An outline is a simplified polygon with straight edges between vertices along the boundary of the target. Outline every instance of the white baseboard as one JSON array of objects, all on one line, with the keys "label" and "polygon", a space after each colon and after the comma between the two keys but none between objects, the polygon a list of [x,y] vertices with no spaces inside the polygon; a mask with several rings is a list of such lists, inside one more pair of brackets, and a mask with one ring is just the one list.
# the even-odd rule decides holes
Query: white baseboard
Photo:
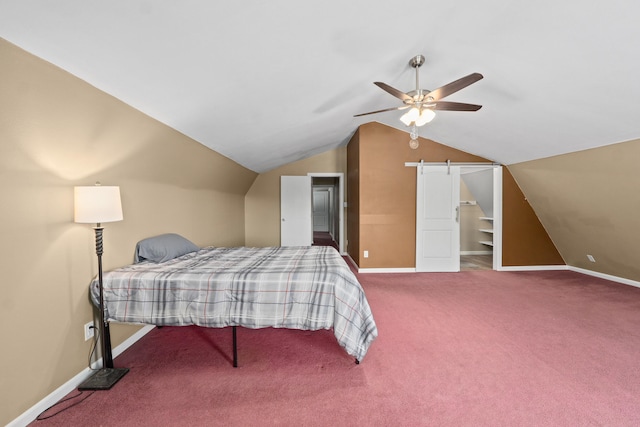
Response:
[{"label": "white baseboard", "polygon": [[624,284],[640,288],[640,282],[607,274],[589,270],[571,266],[567,269],[573,271],[592,276]]},{"label": "white baseboard", "polygon": [[[22,427],[26,426],[37,418],[40,414],[63,398],[77,387],[92,375],[93,371],[87,367],[64,384],[22,414],[7,425],[7,427]],[[146,325],[111,351],[114,358],[119,355],[149,332],[156,327],[152,325]],[[102,366],[102,358],[91,365],[96,366]]]},{"label": "white baseboard", "polygon": [[567,270],[570,268],[566,265],[536,265],[534,266],[502,266],[497,269],[497,271],[534,271],[555,270]]},{"label": "white baseboard", "polygon": [[562,265],[553,265],[549,266],[517,266],[501,267],[498,271],[529,271],[552,270],[568,270],[615,282],[640,288],[640,282],[633,280],[607,274],[572,266]]},{"label": "white baseboard", "polygon": [[[415,273],[417,269],[413,268],[360,268],[354,260],[347,254],[346,257],[357,270],[358,273]],[[502,266],[497,269],[497,271],[532,271],[555,270],[566,270],[570,268],[565,265],[545,265],[543,266]],[[477,255],[481,253],[473,253]],[[469,251],[467,254],[471,254]]]},{"label": "white baseboard", "polygon": [[358,268],[358,273],[414,273],[416,272],[415,268]]}]

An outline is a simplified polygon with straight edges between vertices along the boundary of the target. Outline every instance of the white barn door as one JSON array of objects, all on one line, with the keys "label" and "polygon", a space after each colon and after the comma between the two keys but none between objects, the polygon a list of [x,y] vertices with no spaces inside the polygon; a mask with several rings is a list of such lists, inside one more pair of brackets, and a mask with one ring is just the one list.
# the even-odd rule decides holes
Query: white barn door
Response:
[{"label": "white barn door", "polygon": [[311,246],[313,241],[312,196],[311,198],[312,185],[310,176],[281,176],[280,209],[281,207],[281,246]]},{"label": "white barn door", "polygon": [[417,167],[416,258],[416,272],[456,272],[460,270],[460,224],[459,220],[460,178],[460,166],[428,166],[422,165]]}]

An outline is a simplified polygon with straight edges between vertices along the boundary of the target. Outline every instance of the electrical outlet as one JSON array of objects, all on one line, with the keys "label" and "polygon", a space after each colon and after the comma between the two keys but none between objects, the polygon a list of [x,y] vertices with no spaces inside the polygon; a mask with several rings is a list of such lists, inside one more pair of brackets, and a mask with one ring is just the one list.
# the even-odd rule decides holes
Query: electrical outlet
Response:
[{"label": "electrical outlet", "polygon": [[592,255],[588,254],[587,253],[587,257],[589,261],[594,263],[596,262],[595,258]]},{"label": "electrical outlet", "polygon": [[369,256],[369,251],[365,250],[363,254],[364,258],[368,258]]},{"label": "electrical outlet", "polygon": [[85,342],[93,337],[94,337],[94,324],[93,322],[89,322],[84,325],[84,332]]}]

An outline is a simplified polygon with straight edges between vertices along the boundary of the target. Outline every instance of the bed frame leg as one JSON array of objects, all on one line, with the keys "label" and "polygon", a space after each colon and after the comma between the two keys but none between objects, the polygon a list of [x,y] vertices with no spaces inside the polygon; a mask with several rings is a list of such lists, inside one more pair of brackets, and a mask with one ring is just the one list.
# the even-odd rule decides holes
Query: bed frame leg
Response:
[{"label": "bed frame leg", "polygon": [[360,364],[360,362],[356,357],[355,362],[355,364],[358,365]]},{"label": "bed frame leg", "polygon": [[233,366],[235,369],[238,365],[237,360],[237,330],[236,332],[237,327],[233,325],[232,329],[233,343]]}]

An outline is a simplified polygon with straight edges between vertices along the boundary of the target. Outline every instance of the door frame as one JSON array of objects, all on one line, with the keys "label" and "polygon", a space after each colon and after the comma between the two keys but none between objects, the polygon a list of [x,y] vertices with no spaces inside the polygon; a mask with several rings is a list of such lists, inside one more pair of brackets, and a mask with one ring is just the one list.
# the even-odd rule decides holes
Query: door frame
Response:
[{"label": "door frame", "polygon": [[498,164],[485,165],[481,164],[477,165],[470,163],[460,167],[462,170],[467,171],[474,168],[477,171],[493,169],[493,240],[492,269],[498,271],[502,270],[502,215],[503,173],[502,166]]},{"label": "door frame", "polygon": [[338,231],[339,235],[336,241],[338,245],[340,254],[345,255],[345,249],[346,245],[345,238],[344,213],[345,209],[344,196],[344,173],[332,172],[311,172],[306,174],[311,177],[313,182],[313,177],[333,177],[338,178],[338,204],[334,207],[338,210],[339,218]]}]

